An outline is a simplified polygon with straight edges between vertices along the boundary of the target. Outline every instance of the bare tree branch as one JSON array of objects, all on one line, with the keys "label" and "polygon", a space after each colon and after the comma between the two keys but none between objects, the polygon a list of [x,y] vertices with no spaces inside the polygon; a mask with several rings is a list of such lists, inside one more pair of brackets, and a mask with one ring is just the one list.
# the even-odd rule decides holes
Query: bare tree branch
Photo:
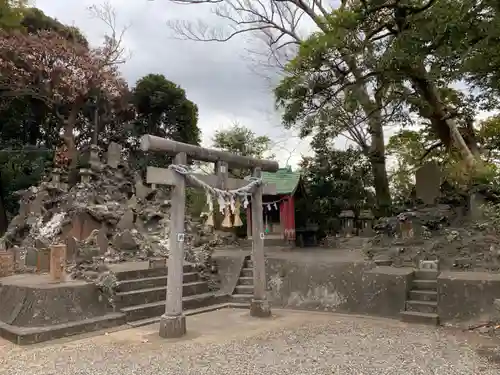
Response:
[{"label": "bare tree branch", "polygon": [[87,8],[91,16],[92,17],[100,20],[109,28],[109,34],[105,34],[105,40],[102,49],[104,55],[104,61],[106,65],[120,65],[129,60],[130,54],[123,45],[123,40],[125,33],[129,27],[128,25],[119,30],[117,24],[117,15],[115,10],[110,3],[107,1],[100,5],[92,5]]}]

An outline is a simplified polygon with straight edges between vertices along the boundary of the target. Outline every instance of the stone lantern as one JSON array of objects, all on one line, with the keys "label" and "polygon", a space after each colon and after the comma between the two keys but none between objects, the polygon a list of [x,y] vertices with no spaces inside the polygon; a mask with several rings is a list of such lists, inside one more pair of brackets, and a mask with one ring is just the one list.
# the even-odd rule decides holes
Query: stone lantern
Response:
[{"label": "stone lantern", "polygon": [[361,226],[361,236],[366,237],[372,237],[374,233],[373,228],[372,229],[373,224],[374,216],[371,210],[362,210],[359,215],[359,219]]},{"label": "stone lantern", "polygon": [[351,210],[343,210],[340,214],[339,216],[341,220],[342,230],[342,234],[347,237],[351,237],[353,235],[354,231],[354,221],[355,215],[353,211]]},{"label": "stone lantern", "polygon": [[51,181],[53,185],[58,187],[60,185],[61,181],[62,170],[59,168],[53,168],[51,172]]},{"label": "stone lantern", "polygon": [[79,173],[81,177],[81,182],[87,184],[91,182],[91,179],[94,173],[93,174],[92,170],[85,168],[81,168],[83,169],[80,169]]}]

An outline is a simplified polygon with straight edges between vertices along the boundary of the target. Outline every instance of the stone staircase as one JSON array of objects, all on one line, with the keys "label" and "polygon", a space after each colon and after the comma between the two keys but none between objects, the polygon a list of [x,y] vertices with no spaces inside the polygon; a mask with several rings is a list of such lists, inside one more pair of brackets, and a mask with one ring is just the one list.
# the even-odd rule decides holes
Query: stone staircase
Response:
[{"label": "stone staircase", "polygon": [[412,283],[412,287],[409,293],[405,306],[405,311],[401,311],[401,317],[403,322],[437,325],[439,324],[439,317],[437,313],[438,300],[437,283],[437,278],[439,274],[438,270],[417,270],[415,273],[415,277]]},{"label": "stone staircase", "polygon": [[247,256],[245,259],[238,281],[234,291],[232,295],[232,305],[235,307],[250,307],[251,299],[252,301],[254,291],[253,280],[253,261],[251,260],[251,256]]},{"label": "stone staircase", "polygon": [[[116,303],[118,310],[125,314],[127,323],[139,321],[143,321],[148,324],[157,320],[165,311],[166,295],[167,273],[167,267],[158,268],[144,269],[125,271],[115,273],[118,280],[116,299]],[[185,265],[183,279],[183,310],[189,310],[198,309],[219,304],[227,300],[226,296],[220,295],[210,291],[207,282],[200,279],[199,275],[191,265]]]}]

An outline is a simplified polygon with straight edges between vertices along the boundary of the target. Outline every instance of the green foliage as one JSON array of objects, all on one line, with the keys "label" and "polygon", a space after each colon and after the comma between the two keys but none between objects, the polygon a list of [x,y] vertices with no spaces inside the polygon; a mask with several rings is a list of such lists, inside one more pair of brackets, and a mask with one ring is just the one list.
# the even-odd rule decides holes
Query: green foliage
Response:
[{"label": "green foliage", "polygon": [[492,116],[479,123],[476,129],[477,141],[483,151],[483,164],[474,171],[468,173],[457,151],[443,152],[443,145],[427,127],[416,130],[403,129],[390,138],[387,147],[387,153],[396,164],[391,174],[391,183],[395,204],[403,204],[408,202],[412,195],[415,182],[415,172],[423,163],[433,161],[441,166],[444,179],[452,186],[461,190],[467,190],[474,184],[498,185],[500,181],[500,171],[498,167],[499,157],[498,151],[500,144],[500,125],[499,116]]},{"label": "green foliage", "polygon": [[21,22],[21,24],[28,33],[36,33],[42,31],[52,31],[56,32],[68,40],[82,45],[88,47],[89,45],[87,40],[80,30],[76,27],[64,25],[55,19],[44,14],[44,12],[36,8],[27,8],[24,13]]},{"label": "green foliage", "polygon": [[197,124],[198,120],[198,108],[194,103],[187,99],[185,91],[180,87],[159,74],[149,74],[138,80],[132,94],[138,117],[134,127],[137,134],[153,134],[158,136],[171,138],[183,142],[193,144],[199,144],[201,139],[201,132]]},{"label": "green foliage", "polygon": [[0,0],[0,30],[7,30],[18,29],[22,28],[21,22],[23,19],[26,8],[29,2],[25,0]]},{"label": "green foliage", "polygon": [[300,165],[307,193],[306,197],[301,207],[299,203],[297,209],[302,217],[314,218],[323,233],[330,233],[339,229],[339,223],[337,217],[343,209],[351,209],[358,213],[360,209],[372,208],[375,203],[375,197],[372,189],[373,177],[370,164],[360,151],[352,147],[345,150],[339,150],[330,145],[325,137],[317,134],[312,143],[314,156],[304,158]]},{"label": "green foliage", "polygon": [[246,127],[235,124],[232,127],[226,130],[217,130],[212,140],[213,146],[219,149],[239,155],[249,156],[257,158],[263,158],[265,153],[269,152],[271,145],[271,139],[267,136],[258,136],[252,131]]},{"label": "green foliage", "polygon": [[486,161],[491,162],[500,163],[500,115],[495,115],[497,116],[492,116],[484,120],[479,123],[477,131],[477,135],[478,141],[481,146],[483,150],[483,154]]},{"label": "green foliage", "polygon": [[[269,137],[265,136],[258,136],[251,130],[236,123],[231,128],[224,130],[217,130],[212,139],[213,147],[228,152],[239,155],[257,158],[265,158],[269,159],[274,157],[274,155],[269,155],[271,147],[271,141]],[[230,169],[228,173],[237,178],[242,178],[249,175],[250,170]]]},{"label": "green foliage", "polygon": [[391,173],[391,184],[394,203],[397,205],[403,205],[411,199],[415,182],[415,173],[417,169],[423,162],[434,161],[442,165],[445,161],[448,155],[443,153],[441,149],[442,146],[436,138],[427,128],[417,130],[413,130],[405,129],[398,132],[389,139],[387,147],[387,154],[396,164]]},{"label": "green foliage", "polygon": [[4,200],[5,209],[8,217],[12,217],[17,213],[18,207],[18,197],[12,193],[17,191],[26,189],[33,185],[37,185],[52,161],[53,155],[51,151],[37,148],[36,146],[16,147],[1,145],[0,154],[0,170],[1,194]]},{"label": "green foliage", "polygon": [[169,138],[181,142],[199,145],[201,138],[201,131],[198,125],[198,108],[194,103],[187,99],[185,91],[180,87],[160,74],[149,74],[138,80],[135,87],[132,91],[132,101],[137,115],[131,126],[130,136],[131,142],[130,146],[131,162],[136,169],[144,169],[148,165],[163,166],[170,162],[171,158],[167,156],[157,154],[145,154],[139,150],[138,142],[141,135],[148,134]]}]

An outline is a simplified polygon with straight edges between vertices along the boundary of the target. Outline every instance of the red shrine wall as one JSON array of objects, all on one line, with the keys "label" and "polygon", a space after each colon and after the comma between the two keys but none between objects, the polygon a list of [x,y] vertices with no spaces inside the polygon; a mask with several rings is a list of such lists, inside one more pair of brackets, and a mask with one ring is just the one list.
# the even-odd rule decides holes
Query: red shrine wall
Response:
[{"label": "red shrine wall", "polygon": [[[287,240],[295,240],[295,213],[294,196],[281,196],[279,204],[279,225],[272,225],[272,223],[268,223],[268,226],[272,232],[268,235],[278,235]],[[249,204],[246,210],[247,216],[247,236],[251,238],[252,232],[252,225],[251,208]],[[267,202],[263,202],[263,216],[267,209]],[[274,209],[274,204],[271,202],[271,209]],[[265,219],[263,223],[267,223]]]}]

